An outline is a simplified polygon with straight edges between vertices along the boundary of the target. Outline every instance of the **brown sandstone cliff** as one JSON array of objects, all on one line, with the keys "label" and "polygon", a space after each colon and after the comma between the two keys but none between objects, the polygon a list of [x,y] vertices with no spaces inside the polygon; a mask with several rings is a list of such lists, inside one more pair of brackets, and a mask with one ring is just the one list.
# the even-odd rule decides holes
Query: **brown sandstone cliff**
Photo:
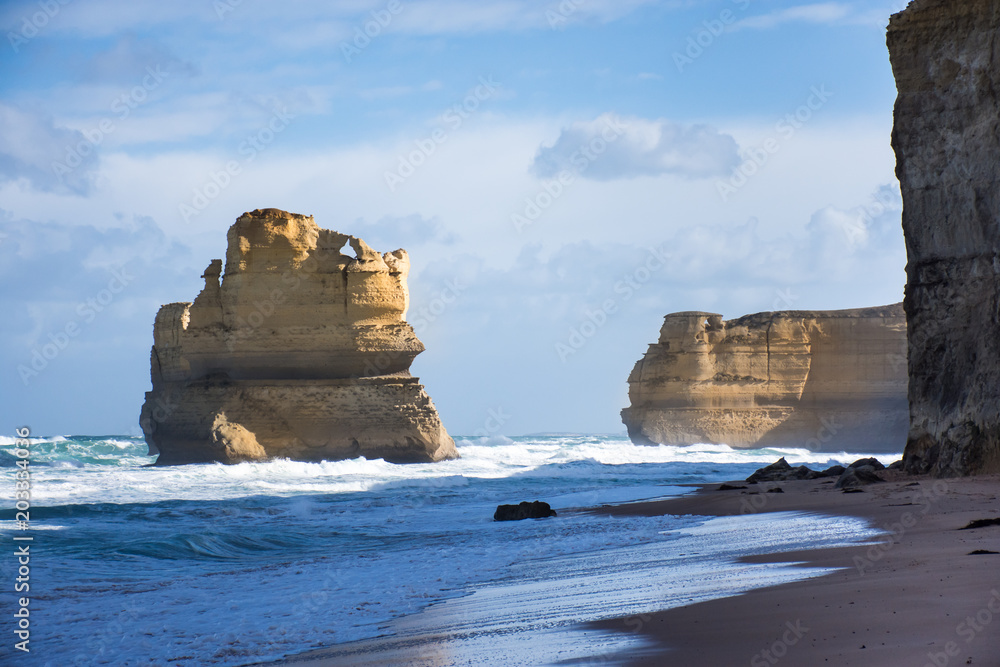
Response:
[{"label": "brown sandstone cliff", "polygon": [[890,20],[887,41],[898,90],[892,139],[904,204],[903,225],[908,257],[905,305],[909,335],[909,383],[910,427],[904,462],[907,470],[949,476],[1000,471],[1000,3],[993,0],[917,0]]},{"label": "brown sandstone cliff", "polygon": [[398,462],[435,461],[458,456],[427,393],[408,369],[413,359],[424,349],[405,317],[408,306],[408,256],[402,249],[380,255],[358,238],[319,228],[311,217],[268,208],[243,214],[229,230],[224,274],[221,260],[213,260],[204,273],[205,287],[193,302],[163,305],[156,317],[151,361],[152,391],[147,393],[140,420],[151,454],[159,453],[158,464],[216,461],[231,462],[281,457],[305,460],[339,459],[363,456]]},{"label": "brown sandstone cliff", "polygon": [[907,429],[906,327],[901,304],[886,307],[836,311],[794,311],[758,313],[725,322],[719,314],[699,312],[676,313],[666,316],[659,339],[636,364],[629,378],[630,407],[621,412],[632,440],[639,444],[674,444],[716,443],[741,448],[777,446],[806,448],[816,451],[898,452],[904,445]]}]

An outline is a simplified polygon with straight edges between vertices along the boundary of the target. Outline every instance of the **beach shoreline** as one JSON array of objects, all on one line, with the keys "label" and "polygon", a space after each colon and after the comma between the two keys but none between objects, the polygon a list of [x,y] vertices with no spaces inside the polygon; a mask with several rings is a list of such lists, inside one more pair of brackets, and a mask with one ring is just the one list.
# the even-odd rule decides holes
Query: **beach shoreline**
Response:
[{"label": "beach shoreline", "polygon": [[[829,479],[756,484],[732,483],[746,488],[720,492],[718,483],[694,485],[693,494],[663,500],[602,506],[582,511],[610,517],[685,515],[720,517],[782,512],[862,519],[887,534],[855,546],[771,552],[742,559],[748,563],[796,564],[834,570],[826,574],[659,612],[579,624],[577,636],[590,647],[588,658],[575,658],[565,665],[650,665],[852,665],[1000,665],[1000,577],[995,576],[1000,555],[968,555],[975,550],[1000,551],[1000,527],[958,531],[970,521],[1000,515],[1000,476],[941,480],[884,471],[890,481],[865,487],[861,493],[844,493]],[[405,646],[384,637],[359,643],[351,659],[341,646],[311,651],[266,664],[322,665],[333,664],[406,664],[449,665],[449,651],[429,655],[426,642],[410,657]]]},{"label": "beach shoreline", "polygon": [[[638,666],[687,665],[839,665],[864,666],[903,665],[943,667],[966,664],[993,667],[1000,666],[1000,554],[971,555],[973,551],[1000,551],[1000,526],[961,531],[970,521],[1000,516],[1000,476],[953,479],[935,479],[890,473],[888,482],[865,487],[863,493],[846,493],[834,488],[831,479],[744,485],[748,488],[720,492],[718,484],[701,485],[697,493],[671,500],[594,509],[610,516],[673,514],[677,515],[730,516],[760,512],[806,512],[862,518],[887,534],[859,546],[770,554],[746,559],[750,562],[799,562],[816,567],[839,568],[825,575],[637,617],[619,618],[587,624],[595,630],[639,634],[657,646],[644,656],[615,655],[604,663]],[[780,486],[782,493],[767,492]]]}]

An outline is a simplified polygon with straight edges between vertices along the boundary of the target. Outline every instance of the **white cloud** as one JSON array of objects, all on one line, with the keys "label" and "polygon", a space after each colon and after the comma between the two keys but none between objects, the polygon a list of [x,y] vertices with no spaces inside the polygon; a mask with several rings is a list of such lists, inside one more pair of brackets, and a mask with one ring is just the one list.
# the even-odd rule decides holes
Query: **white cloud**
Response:
[{"label": "white cloud", "polygon": [[745,29],[771,29],[787,23],[798,22],[821,24],[842,22],[852,16],[854,11],[852,7],[846,4],[834,2],[822,3],[796,6],[746,18],[733,25],[731,30]]},{"label": "white cloud", "polygon": [[653,120],[631,117],[623,118],[613,114],[603,114],[592,121],[578,122],[564,129],[553,144],[540,146],[532,165],[535,175],[550,179],[566,169],[596,181],[669,174],[690,178],[703,178],[728,173],[740,163],[737,144],[733,137],[707,125],[680,125],[664,119]]},{"label": "white cloud", "polygon": [[506,30],[545,29],[559,28],[572,23],[594,20],[606,23],[626,16],[642,6],[661,4],[658,0],[588,0],[584,2],[536,2],[532,0],[489,0],[472,3],[464,0],[426,0],[422,2],[409,2],[397,20],[399,30],[406,32],[432,35],[439,34],[488,32]]},{"label": "white cloud", "polygon": [[84,63],[78,64],[84,79],[91,81],[125,83],[132,85],[138,85],[151,69],[162,72],[169,76],[193,76],[199,73],[198,68],[172,54],[168,48],[155,40],[146,38],[141,39],[130,33],[119,39],[112,47],[96,54]]},{"label": "white cloud", "polygon": [[428,243],[438,243],[446,245],[454,244],[458,239],[457,235],[444,229],[439,218],[425,218],[416,214],[404,216],[383,216],[377,220],[371,222],[360,219],[350,226],[351,234],[362,238],[372,247],[384,252],[401,247],[405,249],[421,246]]},{"label": "white cloud", "polygon": [[[385,12],[386,0],[340,0],[334,3],[318,0],[294,3],[242,2],[205,2],[197,0],[180,0],[168,3],[136,2],[125,6],[115,0],[89,0],[85,3],[70,3],[61,8],[57,17],[45,29],[54,32],[70,31],[89,36],[98,37],[168,25],[184,25],[190,28],[198,24],[229,31],[235,27],[268,27],[261,36],[292,48],[303,45],[318,46],[349,37],[355,28],[372,19],[372,12]],[[539,2],[532,0],[404,0],[402,9],[386,26],[386,30],[425,35],[438,35],[532,29],[548,29],[589,20],[609,22],[619,19],[641,7],[650,5],[683,6],[679,0],[581,0],[561,5],[559,1]],[[9,4],[0,11],[0,27],[16,31],[25,17],[39,10],[36,2],[24,1]]]},{"label": "white cloud", "polygon": [[367,101],[383,99],[389,99],[402,97],[421,92],[433,92],[441,89],[444,85],[438,80],[432,80],[418,86],[405,85],[395,86],[388,86],[365,89],[358,92],[358,96]]},{"label": "white cloud", "polygon": [[[95,164],[92,145],[87,141],[82,133],[63,127],[56,126],[53,120],[0,103],[0,182],[7,180],[25,179],[38,189],[50,191],[65,187],[76,192],[85,192],[91,182],[92,170]],[[76,158],[67,169],[69,173],[58,173],[52,166],[57,162],[65,164],[68,152],[74,152]],[[73,149],[81,144],[85,147],[82,155]]]}]

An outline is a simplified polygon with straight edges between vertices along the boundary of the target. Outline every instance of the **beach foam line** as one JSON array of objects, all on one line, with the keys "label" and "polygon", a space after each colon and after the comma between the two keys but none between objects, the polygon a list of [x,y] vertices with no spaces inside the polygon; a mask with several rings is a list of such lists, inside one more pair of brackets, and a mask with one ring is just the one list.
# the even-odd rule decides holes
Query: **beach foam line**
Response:
[{"label": "beach foam line", "polygon": [[750,590],[824,575],[833,570],[788,563],[749,564],[741,559],[758,554],[853,545],[878,533],[861,520],[796,513],[711,519],[700,525],[664,531],[672,539],[606,550],[601,549],[552,558],[543,557],[519,562],[508,579],[474,587],[467,595],[431,605],[423,611],[392,622],[383,629],[386,635],[303,654],[273,664],[305,667],[335,664],[344,667],[367,667],[373,665],[507,664],[540,665],[594,658],[594,654],[634,654],[651,648],[647,639],[639,634],[605,634],[582,628],[579,624],[617,617],[635,617],[667,609],[740,594]]}]

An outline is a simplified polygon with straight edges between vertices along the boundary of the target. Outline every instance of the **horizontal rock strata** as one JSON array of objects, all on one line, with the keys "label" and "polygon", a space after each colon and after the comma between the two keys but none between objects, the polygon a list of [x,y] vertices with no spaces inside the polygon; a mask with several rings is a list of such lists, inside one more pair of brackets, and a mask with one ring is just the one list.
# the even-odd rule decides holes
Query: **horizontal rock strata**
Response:
[{"label": "horizontal rock strata", "polygon": [[884,307],[837,311],[795,311],[760,313],[725,322],[718,313],[688,312],[666,315],[659,339],[636,364],[629,378],[630,407],[622,411],[622,418],[634,443],[685,445],[700,443],[726,444],[737,448],[802,447],[817,451],[900,452],[905,442],[908,420],[905,316],[900,304]]},{"label": "horizontal rock strata", "polygon": [[905,307],[908,321],[910,372],[910,430],[904,460],[907,471],[947,476],[1000,472],[1000,4],[991,0],[917,0],[890,21],[887,40],[898,91],[894,117],[893,144],[904,205],[902,219],[908,257]]},{"label": "horizontal rock strata", "polygon": [[204,273],[205,287],[193,302],[164,305],[156,315],[151,363],[152,391],[147,393],[140,420],[151,454],[159,453],[158,464],[216,461],[233,462],[281,457],[303,460],[341,459],[362,456],[398,462],[435,461],[458,456],[425,389],[409,373],[410,363],[424,348],[405,318],[408,302],[408,256],[402,249],[380,255],[358,238],[319,228],[311,217],[266,208],[242,215],[229,231],[224,275],[222,261],[214,259]]}]

